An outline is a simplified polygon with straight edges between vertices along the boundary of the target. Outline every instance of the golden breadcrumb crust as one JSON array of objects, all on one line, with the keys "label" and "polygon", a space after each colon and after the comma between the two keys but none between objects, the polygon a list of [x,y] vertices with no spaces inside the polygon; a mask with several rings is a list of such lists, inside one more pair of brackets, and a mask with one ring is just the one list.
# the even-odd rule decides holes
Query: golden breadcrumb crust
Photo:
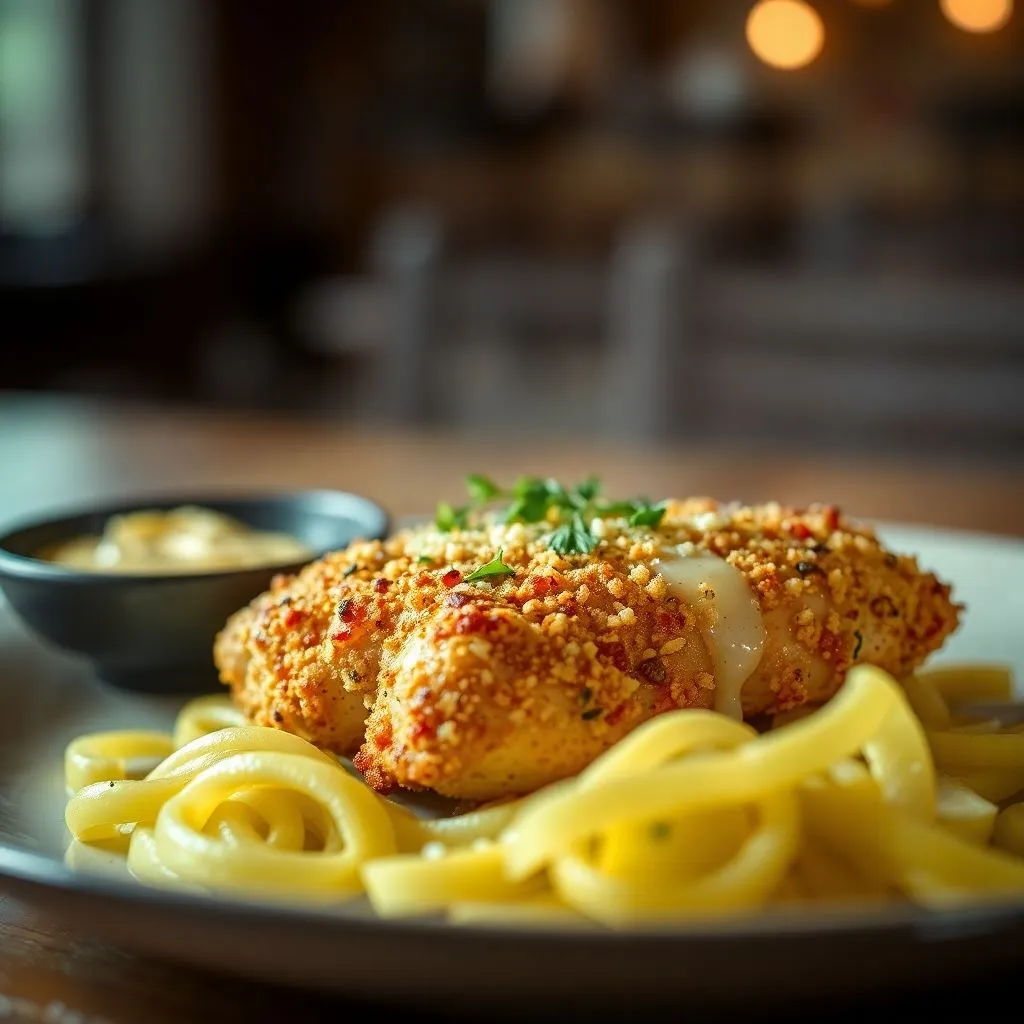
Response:
[{"label": "golden breadcrumb crust", "polygon": [[[773,504],[749,507],[693,499],[671,503],[659,528],[629,527],[623,519],[594,520],[599,546],[589,555],[561,556],[546,544],[551,525],[489,522],[444,534],[431,525],[405,531],[383,542],[360,542],[315,562],[293,577],[276,579],[268,592],[234,615],[215,642],[215,658],[222,677],[251,721],[293,731],[330,750],[356,754],[355,763],[374,788],[430,788],[449,796],[480,800],[520,793],[577,772],[637,724],[669,708],[714,706],[715,662],[705,641],[707,621],[675,593],[658,570],[658,558],[694,553],[719,555],[744,576],[759,604],[766,632],[763,655],[741,691],[745,717],[772,715],[831,697],[851,664],[867,660],[902,678],[919,665],[956,627],[959,615],[947,585],[919,569],[914,558],[885,552],[870,529],[850,524],[830,505],[798,511]],[[515,575],[471,583],[464,578],[499,553]]]}]

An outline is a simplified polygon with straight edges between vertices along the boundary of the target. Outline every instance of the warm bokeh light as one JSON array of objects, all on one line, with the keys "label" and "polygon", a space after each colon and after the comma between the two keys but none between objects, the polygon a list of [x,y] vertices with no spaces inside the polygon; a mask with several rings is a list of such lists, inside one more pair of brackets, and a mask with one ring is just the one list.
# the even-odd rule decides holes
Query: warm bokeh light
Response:
[{"label": "warm bokeh light", "polygon": [[800,68],[810,63],[821,51],[824,40],[824,26],[816,11],[801,0],[760,0],[750,12],[746,25],[746,37],[751,48],[760,59],[771,66],[788,70]]},{"label": "warm bokeh light", "polygon": [[940,0],[940,6],[945,16],[956,26],[966,31],[980,33],[993,32],[1002,28],[1009,20],[1013,12],[1013,0]]}]

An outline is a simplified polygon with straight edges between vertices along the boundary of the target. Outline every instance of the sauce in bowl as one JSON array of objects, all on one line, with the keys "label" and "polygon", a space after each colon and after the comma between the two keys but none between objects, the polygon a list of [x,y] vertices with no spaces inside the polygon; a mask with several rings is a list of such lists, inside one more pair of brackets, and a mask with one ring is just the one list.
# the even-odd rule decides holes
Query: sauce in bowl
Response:
[{"label": "sauce in bowl", "polygon": [[314,554],[306,545],[288,534],[258,530],[221,513],[194,506],[183,506],[166,512],[142,511],[113,516],[107,522],[101,536],[84,536],[63,542],[41,553],[40,557],[72,569],[105,573],[151,574],[216,572],[307,560]]}]

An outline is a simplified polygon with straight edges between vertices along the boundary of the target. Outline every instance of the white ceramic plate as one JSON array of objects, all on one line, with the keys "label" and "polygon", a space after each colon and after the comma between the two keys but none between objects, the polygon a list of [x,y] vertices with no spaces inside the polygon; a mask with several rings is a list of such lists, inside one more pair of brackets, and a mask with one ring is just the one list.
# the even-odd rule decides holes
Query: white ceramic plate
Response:
[{"label": "white ceramic plate", "polygon": [[[78,664],[44,649],[20,629],[0,604],[0,889],[40,906],[73,926],[137,949],[217,969],[322,988],[416,998],[442,992],[453,998],[555,996],[561,993],[601,1001],[627,994],[633,1001],[674,997],[721,1006],[754,1001],[761,1011],[770,1004],[829,993],[864,994],[941,977],[950,982],[983,972],[1024,967],[1024,904],[937,914],[902,906],[855,914],[817,913],[798,917],[769,914],[729,924],[629,934],[594,931],[556,933],[448,925],[435,921],[381,922],[358,906],[322,911],[190,897],[154,890],[103,872],[73,873],[64,863],[67,838],[63,824],[62,747],[83,731],[130,726],[167,728],[180,702],[125,693],[100,685]],[[1024,543],[1015,540],[884,524],[879,531],[893,549],[917,553],[922,563],[953,583],[955,596],[968,605],[962,627],[934,663],[973,660],[1008,662],[1024,678]]]}]

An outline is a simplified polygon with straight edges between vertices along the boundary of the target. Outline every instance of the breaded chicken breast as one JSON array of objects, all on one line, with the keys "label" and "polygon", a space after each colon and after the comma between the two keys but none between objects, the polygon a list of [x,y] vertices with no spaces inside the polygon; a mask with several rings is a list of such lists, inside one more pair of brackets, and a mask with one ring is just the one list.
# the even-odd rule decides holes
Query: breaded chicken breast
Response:
[{"label": "breaded chicken breast", "polygon": [[920,569],[913,558],[884,551],[871,530],[845,521],[833,506],[799,511],[772,505],[743,507],[693,499],[670,503],[655,526],[630,526],[626,517],[597,517],[588,525],[593,551],[565,555],[552,548],[552,524],[490,521],[442,532],[433,524],[402,532],[383,542],[358,542],[272,584],[271,589],[233,616],[216,640],[215,659],[222,678],[251,721],[292,731],[333,752],[355,753],[355,764],[375,789],[428,788],[451,797],[481,800],[521,794],[578,772],[639,723],[673,708],[712,707],[740,717],[772,715],[829,699],[852,664],[869,661],[902,678],[908,674],[956,628],[959,615],[947,585]]}]

